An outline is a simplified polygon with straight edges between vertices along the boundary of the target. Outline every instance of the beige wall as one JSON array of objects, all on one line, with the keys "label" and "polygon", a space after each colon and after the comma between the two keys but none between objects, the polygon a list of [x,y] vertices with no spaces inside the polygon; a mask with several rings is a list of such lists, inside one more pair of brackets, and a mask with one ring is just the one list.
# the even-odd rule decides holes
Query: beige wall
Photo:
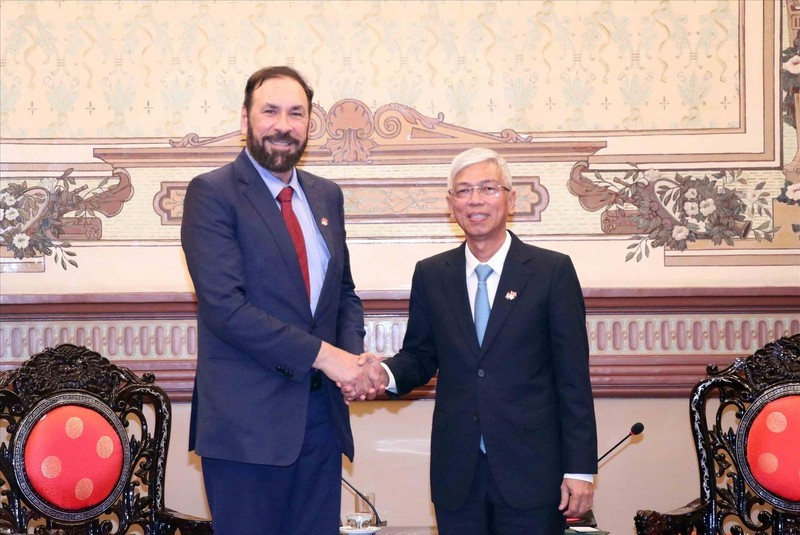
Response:
[{"label": "beige wall", "polygon": [[[594,512],[601,527],[616,534],[633,534],[633,515],[639,509],[669,510],[682,506],[699,496],[699,479],[688,419],[688,399],[600,399],[595,402],[598,421],[598,441],[601,454],[625,436],[633,423],[642,422],[646,429],[640,436],[631,438],[601,463],[597,479]],[[433,405],[431,400],[362,403],[354,405],[351,412],[356,444],[356,461],[352,464],[345,462],[343,476],[362,492],[375,492],[379,514],[392,526],[434,526],[434,515],[428,487],[429,437]],[[199,459],[186,451],[189,404],[174,404],[175,416],[167,477],[167,505],[183,512],[204,516],[208,515],[203,493]],[[354,509],[355,501],[353,493],[343,486],[342,515]]]},{"label": "beige wall", "polygon": [[[737,0],[678,2],[611,0],[442,2],[40,1],[0,0],[0,191],[23,182],[52,189],[52,180],[71,168],[79,186],[103,193],[129,179],[118,213],[95,213],[91,222],[102,227],[102,238],[77,232],[71,239],[79,267],[65,269],[32,248],[15,258],[10,236],[32,232],[36,223],[0,221],[0,304],[70,294],[160,294],[192,291],[179,244],[180,186],[207,168],[204,150],[237,150],[241,93],[245,78],[260,65],[292,63],[316,86],[321,132],[311,143],[304,167],[340,182],[348,199],[348,231],[355,280],[361,292],[407,291],[415,261],[456,245],[462,236],[441,210],[447,162],[458,150],[480,143],[514,155],[511,170],[530,187],[512,227],[526,241],[571,254],[583,285],[587,290],[696,289],[800,287],[800,242],[790,223],[800,221],[800,207],[778,200],[788,184],[799,181],[796,130],[781,123],[780,52],[790,44],[783,3]],[[696,463],[688,427],[688,402],[684,399],[601,399],[596,399],[600,452],[617,442],[637,420],[647,426],[643,435],[604,461],[598,474],[595,513],[602,526],[617,534],[633,533],[633,514],[637,508],[673,509],[698,496]],[[598,207],[572,189],[580,178],[622,179],[630,162],[664,171],[664,177],[727,173],[715,192],[733,192],[747,207],[742,214],[759,231],[716,246],[706,234],[687,244],[653,248],[642,260],[625,261],[635,233],[630,227],[603,227],[604,217],[615,215],[609,206]],[[431,401],[361,403],[352,409],[358,459],[343,472],[358,488],[376,493],[379,509],[391,525],[433,523],[427,479]],[[197,457],[185,453],[189,405],[177,402],[168,470],[167,504],[185,512],[206,515]],[[322,149],[342,141],[325,125],[355,100],[363,135],[351,139],[360,157]],[[14,365],[11,336],[0,325],[0,365]],[[45,327],[23,319],[12,325],[23,338]],[[354,500],[345,488],[342,511],[351,510]],[[796,309],[780,319],[786,326],[800,317]],[[682,222],[681,213],[662,213],[665,220]],[[686,356],[672,346],[659,357]],[[169,356],[184,366],[194,355]],[[692,318],[702,327],[713,317]],[[584,161],[586,173],[573,170]]]},{"label": "beige wall", "polygon": [[[242,87],[247,76],[262,64],[291,63],[307,76],[316,89],[315,127],[303,167],[338,181],[344,188],[355,278],[360,290],[407,289],[415,260],[457,244],[462,234],[445,213],[443,184],[450,158],[462,149],[479,144],[493,147],[508,157],[518,184],[517,211],[510,227],[525,240],[571,254],[585,288],[646,288],[800,286],[798,235],[790,226],[799,208],[781,201],[781,192],[800,176],[789,163],[798,150],[793,128],[781,124],[780,52],[791,41],[780,25],[780,3],[703,0],[692,2],[629,1],[415,2],[249,2],[73,2],[4,0],[1,20],[0,190],[20,198],[53,189],[68,169],[85,199],[103,204],[92,216],[44,205],[45,215],[24,214],[0,221],[0,264],[4,294],[191,291],[178,243],[183,186],[195,175],[230,160],[241,145],[238,133]],[[622,185],[632,162],[640,167],[638,178],[652,187],[674,187],[673,176],[711,179],[716,185],[700,195],[741,201],[737,215],[750,224],[749,233],[715,245],[711,232],[712,220],[663,199],[652,199],[667,245],[646,238],[630,219],[638,207]],[[74,218],[68,236],[77,266],[62,270],[52,255],[43,255],[37,227],[53,219]],[[603,186],[618,205],[594,198],[586,188]],[[690,218],[710,227],[679,239],[689,228]],[[625,260],[637,243],[650,254]]]}]

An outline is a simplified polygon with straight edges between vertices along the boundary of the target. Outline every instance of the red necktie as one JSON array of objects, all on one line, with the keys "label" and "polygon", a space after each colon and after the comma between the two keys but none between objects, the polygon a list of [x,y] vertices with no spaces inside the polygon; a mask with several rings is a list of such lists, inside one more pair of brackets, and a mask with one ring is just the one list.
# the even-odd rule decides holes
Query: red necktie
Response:
[{"label": "red necktie", "polygon": [[310,283],[308,263],[306,248],[302,229],[292,207],[292,201],[293,189],[290,187],[286,187],[278,194],[277,198],[280,203],[282,215],[287,227],[296,251],[307,293],[310,297]]}]

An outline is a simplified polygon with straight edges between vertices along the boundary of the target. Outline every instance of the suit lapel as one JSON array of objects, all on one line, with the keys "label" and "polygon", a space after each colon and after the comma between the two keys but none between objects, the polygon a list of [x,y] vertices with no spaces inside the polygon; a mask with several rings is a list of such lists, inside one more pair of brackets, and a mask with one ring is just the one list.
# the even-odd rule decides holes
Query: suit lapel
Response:
[{"label": "suit lapel", "polygon": [[507,318],[519,299],[524,297],[524,290],[532,275],[532,269],[528,263],[532,258],[525,249],[522,243],[516,236],[512,235],[512,242],[504,264],[501,276],[495,296],[485,334],[481,352],[483,354],[493,341],[496,336],[500,333]]},{"label": "suit lapel", "polygon": [[[330,204],[326,200],[317,186],[317,179],[297,168],[297,176],[310,207],[312,214],[313,222],[322,235],[330,255],[329,263],[320,293],[318,303],[323,302],[329,292],[339,287],[329,283],[336,270],[330,268],[335,264],[341,261],[338,254],[340,250],[339,244],[334,243],[334,236],[332,226],[327,222],[338,220],[337,214],[329,214]],[[317,311],[321,308],[318,304]]]},{"label": "suit lapel", "polygon": [[243,150],[234,162],[237,178],[241,184],[244,197],[248,200],[257,212],[277,244],[286,267],[287,272],[295,275],[291,276],[298,291],[298,295],[306,295],[305,285],[303,281],[295,248],[279,208],[273,196]]},{"label": "suit lapel", "polygon": [[458,328],[458,332],[462,332],[470,340],[470,344],[477,356],[479,349],[475,327],[471,311],[471,305],[467,288],[465,275],[466,271],[465,242],[460,247],[451,251],[445,258],[445,265],[442,275],[441,286],[445,292],[445,299],[449,303]]},{"label": "suit lapel", "polygon": [[328,214],[329,206],[317,186],[317,180],[301,170],[297,168],[297,176],[310,207],[313,217],[314,223],[320,232],[324,240],[331,255],[332,260],[337,248],[333,242],[334,239],[332,229],[328,224],[331,219],[335,220],[337,214]]}]

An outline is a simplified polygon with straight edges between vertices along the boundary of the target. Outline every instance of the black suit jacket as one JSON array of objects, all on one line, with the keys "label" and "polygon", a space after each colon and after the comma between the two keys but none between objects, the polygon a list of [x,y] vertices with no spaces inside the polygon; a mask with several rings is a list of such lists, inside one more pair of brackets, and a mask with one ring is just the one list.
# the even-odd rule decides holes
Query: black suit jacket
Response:
[{"label": "black suit jacket", "polygon": [[513,508],[528,509],[558,502],[564,473],[595,473],[597,467],[596,428],[589,374],[589,356],[583,296],[572,262],[566,255],[525,244],[512,234],[512,241],[499,282],[482,347],[478,346],[465,279],[465,245],[419,262],[413,277],[408,325],[401,352],[386,361],[396,380],[400,396],[427,382],[438,372],[431,445],[431,491],[435,506],[454,511],[464,503],[472,481],[479,451],[480,435],[484,437],[489,464],[502,496]]},{"label": "black suit jacket", "polygon": [[[288,465],[297,460],[305,433],[311,367],[323,340],[356,354],[363,352],[364,322],[362,305],[354,289],[345,237],[342,190],[334,183],[298,169],[298,177],[331,255],[316,311],[312,317],[294,246],[276,202],[244,151],[232,163],[193,179],[187,188],[181,233],[184,251],[198,300],[198,363],[190,426],[190,447],[202,456],[257,464]],[[331,417],[343,453],[352,459],[354,451],[348,410],[336,385],[323,376],[323,385],[330,399]]]}]

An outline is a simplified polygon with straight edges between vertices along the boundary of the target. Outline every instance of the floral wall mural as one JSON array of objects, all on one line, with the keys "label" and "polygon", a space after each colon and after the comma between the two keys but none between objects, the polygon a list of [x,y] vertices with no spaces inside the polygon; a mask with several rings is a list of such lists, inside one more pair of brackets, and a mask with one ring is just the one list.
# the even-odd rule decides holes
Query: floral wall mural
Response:
[{"label": "floral wall mural", "polygon": [[44,256],[52,256],[55,264],[66,270],[68,265],[78,267],[75,251],[71,250],[71,241],[94,241],[102,239],[102,221],[99,217],[100,213],[107,218],[115,216],[122,210],[124,203],[133,197],[133,189],[128,175],[120,174],[116,183],[106,177],[91,186],[86,184],[78,185],[75,179],[71,176],[73,169],[69,168],[56,178],[44,178],[31,184],[27,182],[9,182],[0,192],[0,243],[5,244],[9,253],[19,260]]},{"label": "floral wall mural", "polygon": [[[238,119],[243,81],[259,65],[288,63],[302,71],[316,88],[313,125],[304,165],[340,183],[347,199],[348,235],[356,249],[384,243],[414,255],[415,244],[456,242],[461,235],[447,214],[442,183],[451,157],[468,146],[491,146],[507,156],[517,177],[518,204],[511,228],[524,239],[569,249],[588,239],[594,248],[605,241],[619,262],[647,267],[661,281],[660,269],[681,266],[748,265],[774,253],[782,265],[800,263],[796,222],[798,175],[790,163],[796,148],[795,115],[800,73],[796,27],[780,28],[781,4],[735,0],[683,2],[640,1],[330,2],[66,2],[5,0],[1,16],[0,59],[2,162],[0,169],[0,268],[28,288],[24,273],[47,273],[49,265],[93,278],[104,270],[95,258],[83,260],[86,246],[113,255],[125,246],[150,259],[162,258],[166,247],[178,249],[183,189],[192,176],[230,160],[241,148]],[[593,253],[586,252],[576,263],[594,267]],[[162,283],[183,291],[185,279]],[[396,285],[405,285],[406,273],[398,273]],[[784,7],[792,25],[793,2]]]},{"label": "floral wall mural", "polygon": [[[588,210],[595,211],[604,208],[602,223],[603,231],[609,234],[633,235],[625,261],[634,259],[638,262],[649,256],[651,248],[662,247],[677,251],[684,251],[689,243],[705,238],[715,245],[735,245],[734,240],[751,237],[757,241],[765,240],[771,243],[778,229],[771,225],[770,193],[764,191],[764,180],[747,190],[748,181],[741,177],[741,171],[723,172],[699,177],[674,173],[671,177],[654,169],[642,170],[635,166],[622,177],[606,177],[599,171],[589,178],[577,173],[569,189],[580,198],[581,205]],[[753,229],[752,220],[755,215],[769,219]]]},{"label": "floral wall mural", "polygon": [[[654,248],[674,253],[734,246],[745,263],[753,242],[780,245],[791,226],[772,203],[794,206],[794,179],[780,172],[780,118],[792,125],[797,65],[796,43],[775,51],[779,11],[772,2],[700,1],[691,3],[646,1],[635,2],[359,2],[355,3],[161,2],[4,2],[0,59],[2,161],[0,172],[3,216],[0,220],[0,268],[17,273],[46,271],[48,257],[60,268],[75,267],[83,244],[141,247],[155,243],[177,247],[183,189],[192,175],[231,159],[240,148],[238,119],[243,79],[260,64],[294,63],[318,88],[310,146],[303,163],[341,183],[347,197],[350,239],[393,243],[459,239],[458,230],[448,218],[441,183],[451,156],[471,145],[490,145],[508,156],[518,177],[519,202],[511,228],[525,239],[557,238],[565,244],[581,236],[626,236],[634,241],[619,253],[624,260],[649,261]],[[762,73],[777,60],[783,65],[780,87]],[[713,254],[700,263],[715,265]]]}]

